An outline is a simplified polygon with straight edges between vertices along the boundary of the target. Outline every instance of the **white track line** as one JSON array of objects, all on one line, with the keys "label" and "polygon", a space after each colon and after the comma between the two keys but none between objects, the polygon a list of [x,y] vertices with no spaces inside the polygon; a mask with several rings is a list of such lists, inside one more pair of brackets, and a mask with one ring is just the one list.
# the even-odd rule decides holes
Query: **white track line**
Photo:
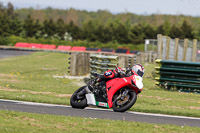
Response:
[{"label": "white track line", "polygon": [[[71,106],[64,105],[50,104],[42,103],[30,102],[20,101],[12,100],[0,99],[0,101],[11,102],[18,104],[30,105],[37,106],[37,105],[51,107],[64,107],[71,108]],[[174,118],[190,119],[200,120],[200,118],[196,117],[191,117],[181,116],[171,115],[159,114],[147,113],[137,112],[127,111],[127,113],[134,114],[142,115],[151,116],[165,117]],[[93,110],[106,111],[111,111],[112,113],[112,110],[108,109],[96,108],[92,108],[88,107],[85,109],[89,110]]]}]

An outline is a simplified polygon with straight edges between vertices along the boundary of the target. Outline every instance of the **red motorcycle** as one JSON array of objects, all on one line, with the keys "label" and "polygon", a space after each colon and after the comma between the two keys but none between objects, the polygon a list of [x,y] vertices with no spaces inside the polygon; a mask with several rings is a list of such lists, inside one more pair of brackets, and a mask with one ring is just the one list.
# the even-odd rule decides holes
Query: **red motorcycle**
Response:
[{"label": "red motorcycle", "polygon": [[106,82],[106,84],[107,98],[104,98],[102,91],[101,93],[100,85],[93,80],[90,81],[87,86],[84,86],[75,91],[72,96],[70,100],[70,103],[73,108],[79,108],[83,109],[88,106],[91,105],[100,107],[113,108],[114,111],[119,112],[124,112],[131,108],[135,103],[137,99],[137,95],[142,91],[143,87],[142,78],[139,76],[133,71],[130,72],[132,73],[128,75],[130,76],[124,76],[126,77],[112,79]]}]

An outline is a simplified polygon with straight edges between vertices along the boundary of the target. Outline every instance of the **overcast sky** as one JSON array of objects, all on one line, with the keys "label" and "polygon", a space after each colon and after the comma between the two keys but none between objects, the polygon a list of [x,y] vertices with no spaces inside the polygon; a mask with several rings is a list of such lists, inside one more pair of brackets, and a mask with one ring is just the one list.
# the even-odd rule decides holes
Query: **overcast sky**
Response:
[{"label": "overcast sky", "polygon": [[9,1],[13,4],[15,8],[29,8],[27,7],[39,8],[37,7],[44,8],[48,7],[64,9],[72,8],[91,11],[96,11],[100,9],[107,10],[108,10],[113,13],[120,13],[129,12],[133,13],[146,15],[155,14],[170,14],[177,15],[181,14],[185,15],[200,16],[200,0],[0,0],[5,6]]}]

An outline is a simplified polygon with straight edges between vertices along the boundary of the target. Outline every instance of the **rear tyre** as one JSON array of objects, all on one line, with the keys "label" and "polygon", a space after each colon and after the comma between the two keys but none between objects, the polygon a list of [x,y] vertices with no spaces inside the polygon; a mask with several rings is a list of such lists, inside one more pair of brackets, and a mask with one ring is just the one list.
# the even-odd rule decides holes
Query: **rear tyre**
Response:
[{"label": "rear tyre", "polygon": [[71,97],[70,101],[70,105],[74,108],[85,109],[83,108],[87,107],[87,102],[85,94],[78,95],[80,94],[78,93],[82,91],[83,92],[86,86],[84,86],[75,91]]},{"label": "rear tyre", "polygon": [[[113,107],[112,107],[115,112],[124,112],[131,108],[135,103],[137,99],[137,95],[135,91],[129,90],[128,94],[127,95],[124,99],[125,100],[123,100],[119,98],[116,98],[120,95],[119,94],[115,94],[114,96],[113,103]],[[119,104],[120,103],[122,104]]]}]

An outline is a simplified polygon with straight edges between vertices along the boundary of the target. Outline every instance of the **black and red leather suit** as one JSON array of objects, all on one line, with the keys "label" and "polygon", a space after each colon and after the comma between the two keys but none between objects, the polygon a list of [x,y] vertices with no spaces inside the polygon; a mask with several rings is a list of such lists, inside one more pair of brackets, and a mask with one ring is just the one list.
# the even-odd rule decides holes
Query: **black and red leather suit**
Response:
[{"label": "black and red leather suit", "polygon": [[103,93],[106,95],[106,82],[112,79],[116,78],[120,78],[125,76],[125,72],[119,67],[116,67],[115,70],[107,70],[106,73],[105,71],[103,75],[99,76],[97,80],[100,84],[100,87]]},{"label": "black and red leather suit", "polygon": [[98,79],[98,81],[103,81],[107,82],[107,81],[115,78],[119,78],[124,77],[124,73],[125,73],[120,67],[116,67],[115,70],[106,70],[108,71],[104,72],[104,75],[101,75]]}]

